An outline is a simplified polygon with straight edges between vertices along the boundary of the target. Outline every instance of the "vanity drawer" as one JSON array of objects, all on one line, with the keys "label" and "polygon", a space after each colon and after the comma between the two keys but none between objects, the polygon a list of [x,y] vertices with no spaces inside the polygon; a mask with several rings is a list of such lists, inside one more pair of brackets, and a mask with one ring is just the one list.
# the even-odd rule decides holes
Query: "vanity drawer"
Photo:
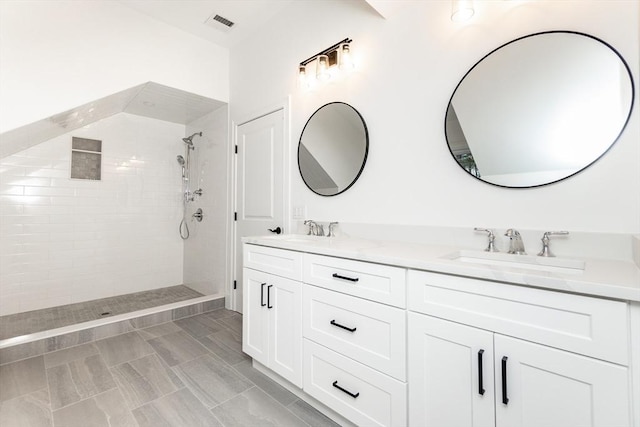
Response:
[{"label": "vanity drawer", "polygon": [[406,311],[392,307],[305,284],[303,292],[303,336],[331,349],[381,371],[402,381],[406,380]]},{"label": "vanity drawer", "polygon": [[304,391],[354,423],[361,426],[406,426],[407,418],[406,413],[407,397],[406,384],[396,380],[313,342],[305,339],[304,344]]},{"label": "vanity drawer", "polygon": [[248,244],[243,244],[243,266],[245,267],[300,281],[302,278],[302,253],[293,251]]},{"label": "vanity drawer", "polygon": [[406,270],[402,268],[332,257],[310,254],[305,254],[303,276],[306,283],[349,294],[374,301],[380,302],[402,308],[406,308],[406,290],[405,286]]},{"label": "vanity drawer", "polygon": [[481,280],[419,271],[409,270],[408,275],[408,288],[409,310],[423,313],[534,342],[605,360],[624,365],[628,365],[628,308],[626,303],[596,298]]}]

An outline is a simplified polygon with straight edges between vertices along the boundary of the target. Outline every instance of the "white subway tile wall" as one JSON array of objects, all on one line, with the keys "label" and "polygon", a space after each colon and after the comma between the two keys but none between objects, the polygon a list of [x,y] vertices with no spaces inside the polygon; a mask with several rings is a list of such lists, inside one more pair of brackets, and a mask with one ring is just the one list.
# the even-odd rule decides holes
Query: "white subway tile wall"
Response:
[{"label": "white subway tile wall", "polygon": [[[180,170],[175,158],[183,149],[184,126],[168,122],[122,113],[93,124],[89,127],[76,130],[0,160],[0,315],[9,314],[116,295],[181,284],[183,271],[183,245],[177,231],[181,215]],[[71,136],[103,140],[102,181],[74,180],[70,178]]]}]

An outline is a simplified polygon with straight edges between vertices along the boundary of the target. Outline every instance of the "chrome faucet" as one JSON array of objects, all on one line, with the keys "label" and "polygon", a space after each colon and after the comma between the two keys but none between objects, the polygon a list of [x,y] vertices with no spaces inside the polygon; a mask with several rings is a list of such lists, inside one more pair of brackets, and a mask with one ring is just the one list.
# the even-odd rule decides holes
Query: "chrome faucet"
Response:
[{"label": "chrome faucet", "polygon": [[549,257],[555,257],[555,255],[550,251],[549,246],[550,239],[548,238],[552,235],[567,235],[570,233],[567,231],[549,231],[544,233],[542,239],[541,238],[542,244],[542,249],[538,256]]},{"label": "chrome faucet", "polygon": [[307,235],[315,235],[315,231],[316,223],[312,220],[305,220],[303,225],[307,225],[309,227],[308,230]]},{"label": "chrome faucet", "polygon": [[338,222],[330,222],[328,226],[327,238],[328,237],[335,237],[335,233],[334,229],[337,224],[338,226]]},{"label": "chrome faucet", "polygon": [[319,224],[312,220],[305,220],[303,224],[309,226],[309,229],[307,235],[320,236],[324,236],[324,229],[322,224]]},{"label": "chrome faucet", "polygon": [[508,229],[504,235],[509,238],[509,248],[508,253],[513,254],[526,255],[523,242],[520,234],[517,230],[513,229]]},{"label": "chrome faucet", "polygon": [[492,230],[488,229],[475,227],[474,230],[477,231],[481,232],[485,232],[487,233],[488,241],[488,245],[485,251],[490,252],[499,252],[499,251],[495,246],[495,236]]}]

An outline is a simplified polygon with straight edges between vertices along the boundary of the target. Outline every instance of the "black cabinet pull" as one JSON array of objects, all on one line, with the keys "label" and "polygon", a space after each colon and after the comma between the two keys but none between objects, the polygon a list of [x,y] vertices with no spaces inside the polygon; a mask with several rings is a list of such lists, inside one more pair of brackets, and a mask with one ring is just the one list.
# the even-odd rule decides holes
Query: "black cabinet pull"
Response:
[{"label": "black cabinet pull", "polygon": [[267,305],[264,302],[264,288],[266,284],[267,283],[262,283],[261,286],[261,306],[263,307]]},{"label": "black cabinet pull", "polygon": [[481,349],[478,352],[478,378],[479,376],[478,383],[478,392],[480,395],[484,395],[485,391],[484,387],[483,386],[483,355],[484,351],[485,350]]},{"label": "black cabinet pull", "polygon": [[353,278],[345,276],[340,275],[336,273],[334,273],[333,272],[332,277],[336,278],[353,282],[355,282],[359,281],[359,278]]},{"label": "black cabinet pull", "polygon": [[506,405],[508,404],[509,400],[507,396],[507,363],[508,357],[504,356],[502,359],[501,365],[502,369],[502,403]]},{"label": "black cabinet pull", "polygon": [[356,327],[352,328],[347,327],[343,325],[336,323],[335,319],[330,321],[330,324],[337,327],[341,328],[350,332],[355,332],[357,328]]},{"label": "black cabinet pull", "polygon": [[360,393],[359,392],[354,394],[349,391],[338,385],[338,380],[334,381],[332,385],[336,388],[347,394],[353,398],[355,398],[354,399],[358,397]]},{"label": "black cabinet pull", "polygon": [[274,286],[272,285],[268,285],[267,290],[267,308],[269,309],[273,308],[273,307],[270,302],[270,289]]}]

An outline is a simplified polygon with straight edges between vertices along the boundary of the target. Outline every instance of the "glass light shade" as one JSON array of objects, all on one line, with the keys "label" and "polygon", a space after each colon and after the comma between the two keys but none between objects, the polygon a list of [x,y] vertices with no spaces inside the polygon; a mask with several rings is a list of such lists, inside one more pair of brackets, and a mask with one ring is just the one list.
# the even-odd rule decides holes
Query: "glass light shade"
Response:
[{"label": "glass light shade", "polygon": [[329,69],[329,61],[327,55],[320,55],[317,57],[316,74],[316,78],[321,81],[325,81],[330,78]]},{"label": "glass light shade", "polygon": [[308,86],[307,76],[306,71],[306,66],[302,65],[299,66],[298,81],[299,87],[304,88]]},{"label": "glass light shade", "polygon": [[350,50],[350,45],[346,42],[342,47],[340,54],[339,69],[350,70],[354,68],[354,64],[352,58]]},{"label": "glass light shade", "polygon": [[452,0],[452,7],[451,20],[455,22],[463,22],[469,20],[474,14],[474,7],[473,0]]}]

